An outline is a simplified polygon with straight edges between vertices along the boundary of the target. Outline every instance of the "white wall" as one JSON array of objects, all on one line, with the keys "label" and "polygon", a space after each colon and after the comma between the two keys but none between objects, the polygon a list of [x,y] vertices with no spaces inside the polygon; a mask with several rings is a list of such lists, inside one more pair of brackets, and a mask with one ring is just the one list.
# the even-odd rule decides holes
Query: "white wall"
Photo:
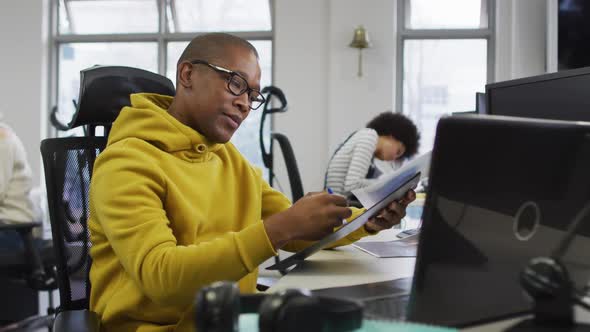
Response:
[{"label": "white wall", "polygon": [[[330,154],[341,139],[357,128],[364,126],[371,117],[382,111],[393,109],[394,101],[396,0],[276,0],[275,17],[275,84],[285,90],[291,110],[274,118],[275,130],[286,134],[292,140],[306,191],[319,190],[323,185],[324,170]],[[0,55],[0,108],[5,114],[5,120],[14,127],[24,141],[39,185],[41,176],[39,146],[40,139],[45,136],[47,113],[46,103],[47,35],[48,25],[46,16],[48,0],[1,0],[0,5],[0,41],[3,46]],[[537,0],[497,0],[496,81],[539,74],[545,71],[546,2]],[[364,78],[356,78],[358,50],[348,47],[354,28],[361,24],[366,26],[374,46],[363,53]],[[282,184],[287,182],[283,172],[278,171]]]},{"label": "white wall", "polygon": [[[323,186],[324,171],[331,153],[340,141],[357,128],[364,126],[369,119],[380,112],[393,109],[395,102],[395,29],[397,0],[302,0],[298,1],[276,0],[275,84],[285,90],[290,106],[289,112],[275,117],[275,130],[287,134],[293,144],[306,191],[320,190]],[[497,0],[495,67],[495,81],[499,81],[540,74],[545,71],[546,43],[546,2],[537,0]],[[363,53],[365,76],[359,79],[356,75],[358,51],[347,46],[352,38],[353,28],[362,23],[369,32],[374,46]],[[282,185],[287,182],[284,171],[278,170]]]},{"label": "white wall", "polygon": [[2,45],[0,53],[0,110],[4,115],[4,122],[12,126],[23,142],[28,154],[28,158],[35,176],[35,184],[40,185],[40,169],[41,161],[39,149],[39,143],[45,132],[47,113],[46,107],[47,71],[46,59],[47,51],[47,43],[46,32],[48,27],[47,16],[42,14],[47,10],[47,0],[1,0],[0,5],[0,45]]},{"label": "white wall", "polygon": [[[371,117],[383,111],[392,109],[393,105],[395,49],[394,20],[394,2],[387,0],[372,0],[370,6],[363,0],[302,0],[298,1],[278,0],[276,4],[275,47],[275,59],[274,74],[275,84],[283,89],[288,99],[289,112],[275,116],[275,131],[285,133],[292,142],[306,191],[322,190],[324,173],[330,154],[340,141],[353,131],[365,125]],[[362,24],[368,31],[374,47],[363,51],[363,77],[357,77],[358,50],[348,47],[355,27]],[[277,170],[282,184],[287,182],[281,170]]]},{"label": "white wall", "polygon": [[[328,107],[328,149],[332,152],[345,137],[365,124],[373,117],[382,112],[393,109],[394,102],[395,54],[395,2],[388,0],[372,0],[369,6],[367,1],[349,0],[330,0],[329,32],[330,40],[329,44]],[[368,49],[363,50],[363,75],[360,79],[357,75],[359,50],[348,47],[352,39],[354,28],[359,25],[363,25],[367,30],[373,45]]]},{"label": "white wall", "polygon": [[[274,130],[288,136],[293,146],[304,185],[304,190],[309,191],[312,187],[311,183],[319,183],[321,177],[318,162],[322,164],[327,152],[323,143],[327,141],[328,101],[328,62],[329,5],[328,1],[306,0],[291,1],[287,0],[278,0],[275,5],[274,84],[285,92],[289,107],[288,112],[276,115],[274,119]],[[282,184],[288,183],[284,174],[279,167],[277,172]]]}]

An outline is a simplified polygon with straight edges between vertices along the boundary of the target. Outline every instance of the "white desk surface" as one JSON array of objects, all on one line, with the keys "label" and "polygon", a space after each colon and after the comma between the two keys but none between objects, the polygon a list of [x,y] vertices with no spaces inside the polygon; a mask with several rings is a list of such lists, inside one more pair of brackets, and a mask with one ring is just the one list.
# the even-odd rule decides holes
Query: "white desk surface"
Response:
[{"label": "white desk surface", "polygon": [[[415,258],[378,258],[363,252],[352,246],[345,246],[330,250],[322,250],[309,257],[271,287],[269,291],[276,291],[281,289],[301,287],[309,289],[318,289],[332,287],[337,287],[384,281],[413,276]],[[379,241],[393,239],[400,230],[388,230],[377,235],[360,240],[362,241]]]},{"label": "white desk surface", "polygon": [[[415,258],[377,258],[351,246],[347,246],[329,250],[322,250],[309,257],[274,284],[268,291],[273,292],[287,288],[296,288],[319,289],[323,288],[347,286],[372,282],[384,281],[412,276],[414,271]],[[501,331],[523,319],[523,317],[462,329],[462,331],[477,332],[496,332]],[[399,230],[386,230],[375,236],[365,238],[360,241],[388,241],[394,239]],[[590,314],[576,310],[577,317],[582,318],[583,321],[590,321]]]}]

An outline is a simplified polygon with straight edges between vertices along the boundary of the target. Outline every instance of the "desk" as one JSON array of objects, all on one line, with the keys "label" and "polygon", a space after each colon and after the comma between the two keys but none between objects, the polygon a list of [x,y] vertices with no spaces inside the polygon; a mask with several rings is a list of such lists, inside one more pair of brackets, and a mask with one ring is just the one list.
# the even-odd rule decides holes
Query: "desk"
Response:
[{"label": "desk", "polygon": [[[292,270],[271,287],[268,291],[273,292],[287,288],[297,288],[318,289],[332,287],[349,286],[359,284],[384,281],[412,276],[414,271],[415,258],[376,258],[351,246],[345,246],[330,250],[323,250],[313,255]],[[463,329],[461,331],[476,332],[496,332],[501,331],[527,317],[521,317]],[[386,241],[394,239],[399,230],[386,230],[375,236],[362,239],[361,241]],[[590,321],[590,314],[576,307],[576,319],[586,322]]]},{"label": "desk", "polygon": [[[415,258],[377,258],[350,246],[345,246],[330,250],[322,250],[309,257],[292,270],[268,290],[272,292],[287,288],[301,287],[311,289],[346,286],[374,282],[378,282],[407,277],[412,277],[414,270]],[[399,230],[392,229],[380,232],[379,234],[361,239],[360,241],[387,241],[395,239]]]}]

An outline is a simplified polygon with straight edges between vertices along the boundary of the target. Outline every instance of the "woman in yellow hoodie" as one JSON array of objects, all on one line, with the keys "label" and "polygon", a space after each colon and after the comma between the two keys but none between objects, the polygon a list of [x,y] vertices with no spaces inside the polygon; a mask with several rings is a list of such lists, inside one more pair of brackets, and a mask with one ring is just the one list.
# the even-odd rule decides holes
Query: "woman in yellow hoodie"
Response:
[{"label": "woman in yellow hoodie", "polygon": [[[124,108],[113,125],[106,150],[96,160],[90,191],[90,226],[93,262],[90,273],[91,287],[90,308],[100,315],[104,331],[192,331],[192,301],[197,290],[213,281],[226,280],[238,281],[241,292],[255,292],[258,265],[274,255],[278,249],[297,250],[328,234],[352,213],[343,197],[324,193],[309,194],[292,205],[284,195],[270,187],[262,178],[260,170],[253,167],[228,140],[253,108],[259,107],[265,101],[259,91],[260,69],[256,49],[245,40],[226,34],[207,34],[195,38],[187,47],[178,62],[176,97],[151,94],[136,94],[131,96],[131,107]],[[397,224],[405,213],[405,206],[415,198],[411,191],[403,202],[392,204],[376,218],[335,245],[348,244],[366,235]]]}]

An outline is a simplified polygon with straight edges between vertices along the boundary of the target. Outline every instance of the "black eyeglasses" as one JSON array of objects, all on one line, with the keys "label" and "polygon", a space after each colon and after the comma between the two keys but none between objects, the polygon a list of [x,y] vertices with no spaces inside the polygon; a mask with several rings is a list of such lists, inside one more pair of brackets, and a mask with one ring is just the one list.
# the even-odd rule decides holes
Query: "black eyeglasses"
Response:
[{"label": "black eyeglasses", "polygon": [[234,71],[215,65],[214,65],[202,60],[193,60],[189,62],[192,64],[203,64],[219,72],[224,73],[229,75],[229,79],[227,81],[228,85],[228,89],[234,96],[239,96],[245,93],[249,93],[248,94],[249,105],[250,109],[255,110],[265,103],[266,100],[260,91],[250,88],[245,78],[238,73]]}]

